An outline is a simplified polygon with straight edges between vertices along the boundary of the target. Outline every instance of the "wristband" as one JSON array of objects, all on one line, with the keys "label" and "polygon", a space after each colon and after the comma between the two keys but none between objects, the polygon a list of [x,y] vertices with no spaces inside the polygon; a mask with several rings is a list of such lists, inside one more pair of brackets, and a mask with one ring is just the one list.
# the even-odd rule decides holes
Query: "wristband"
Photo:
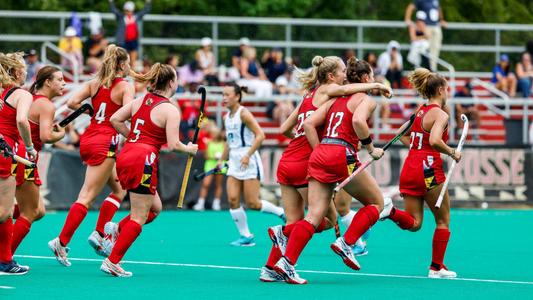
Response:
[{"label": "wristband", "polygon": [[26,147],[26,152],[31,152],[35,150],[33,143],[31,146],[26,146],[25,149]]},{"label": "wristband", "polygon": [[455,149],[452,149],[452,151],[450,155],[449,156],[453,158],[455,155],[455,151],[456,153]]},{"label": "wristband", "polygon": [[371,144],[372,142],[372,140],[370,136],[366,137],[368,138],[362,139],[360,140],[362,145],[366,146],[367,145]]}]

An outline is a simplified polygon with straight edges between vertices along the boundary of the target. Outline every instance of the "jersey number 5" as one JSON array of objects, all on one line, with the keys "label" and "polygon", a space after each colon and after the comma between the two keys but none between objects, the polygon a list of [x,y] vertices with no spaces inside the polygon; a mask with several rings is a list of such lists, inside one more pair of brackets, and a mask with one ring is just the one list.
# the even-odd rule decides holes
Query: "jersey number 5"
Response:
[{"label": "jersey number 5", "polygon": [[[327,128],[326,136],[331,137],[336,137],[338,136],[337,129],[340,125],[343,119],[344,113],[345,112],[337,112],[333,114],[332,114],[330,118],[328,127]],[[334,124],[335,119],[339,119],[337,120]]]},{"label": "jersey number 5", "polygon": [[141,131],[139,127],[144,125],[145,121],[141,119],[137,119],[134,126],[133,131],[133,132],[136,136],[134,137],[136,138],[130,139],[130,142],[134,142],[138,141]]}]

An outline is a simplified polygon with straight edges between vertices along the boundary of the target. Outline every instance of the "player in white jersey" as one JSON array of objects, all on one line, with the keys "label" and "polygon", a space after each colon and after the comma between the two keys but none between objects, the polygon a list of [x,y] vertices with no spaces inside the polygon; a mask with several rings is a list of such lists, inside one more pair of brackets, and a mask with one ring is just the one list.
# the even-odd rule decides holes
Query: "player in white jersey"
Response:
[{"label": "player in white jersey", "polygon": [[254,236],[249,230],[246,213],[240,203],[242,192],[247,208],[277,215],[284,220],[284,213],[283,209],[267,201],[259,199],[260,181],[263,173],[262,164],[258,151],[265,136],[261,128],[250,112],[240,104],[243,92],[247,92],[245,88],[233,83],[223,87],[223,103],[229,111],[224,120],[227,142],[222,156],[218,163],[221,167],[223,160],[228,160],[227,183],[227,193],[230,206],[230,212],[240,234],[240,238],[230,244],[234,246],[255,246]]}]

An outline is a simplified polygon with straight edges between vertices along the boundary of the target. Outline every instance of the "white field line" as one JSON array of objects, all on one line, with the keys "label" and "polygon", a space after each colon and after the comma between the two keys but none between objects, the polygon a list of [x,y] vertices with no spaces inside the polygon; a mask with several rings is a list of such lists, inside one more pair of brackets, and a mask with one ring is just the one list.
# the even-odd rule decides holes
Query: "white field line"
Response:
[{"label": "white field line", "polygon": [[[255,271],[260,271],[260,268],[252,267],[226,266],[219,265],[199,264],[175,263],[159,262],[137,261],[131,261],[125,260],[121,262],[127,264],[152,265],[182,267],[202,268],[219,269],[244,270]],[[309,273],[318,274],[339,275],[356,276],[371,277],[376,277],[395,278],[412,279],[435,280],[424,276],[399,275],[391,274],[360,273],[328,271],[310,270],[298,270],[299,273]],[[471,282],[490,283],[512,284],[521,285],[533,285],[533,281],[521,281],[507,280],[487,279],[465,278],[453,278],[449,279],[440,279],[442,280],[465,281]],[[55,260],[56,257],[26,255],[15,255],[16,257],[32,259],[42,259]],[[102,259],[76,258],[69,258],[69,260],[74,261],[102,262]]]},{"label": "white field line", "polygon": [[9,286],[0,286],[0,289],[15,289],[15,287]]}]

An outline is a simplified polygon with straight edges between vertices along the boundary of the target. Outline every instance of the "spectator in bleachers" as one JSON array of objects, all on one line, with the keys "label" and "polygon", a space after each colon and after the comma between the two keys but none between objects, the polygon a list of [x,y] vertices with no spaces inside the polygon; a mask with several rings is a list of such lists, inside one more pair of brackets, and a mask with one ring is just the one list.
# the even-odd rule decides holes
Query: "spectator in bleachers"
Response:
[{"label": "spectator in bleachers", "polygon": [[104,33],[101,27],[98,31],[92,32],[90,36],[87,40],[84,45],[85,56],[87,57],[86,64],[89,68],[90,74],[95,73],[99,69],[102,64],[103,57],[106,49],[108,45],[108,40],[104,37]]},{"label": "spectator in bleachers", "polygon": [[261,61],[261,64],[265,72],[268,79],[271,83],[275,83],[277,78],[285,73],[287,69],[287,65],[283,57],[283,53],[281,48],[274,48],[269,51],[265,51]]},{"label": "spectator in bleachers", "polygon": [[64,33],[64,37],[61,38],[58,47],[71,59],[68,59],[62,56],[61,59],[61,66],[66,69],[73,70],[74,68],[73,64],[76,64],[77,69],[80,74],[83,70],[83,57],[82,50],[83,48],[81,39],[77,35],[76,29],[70,26],[66,28]]},{"label": "spectator in bleachers", "polygon": [[521,60],[517,63],[516,68],[516,73],[518,81],[518,85],[517,90],[521,92],[524,98],[528,98],[531,94],[531,90],[533,78],[533,65],[531,62],[531,56],[528,52],[524,52],[521,56]]},{"label": "spectator in bleachers", "polygon": [[[281,97],[277,98],[273,101],[269,102],[267,106],[267,115],[273,120],[281,124],[283,123],[294,109],[294,106],[291,100],[284,99]],[[284,97],[291,94],[292,90],[289,86],[289,81],[286,76],[279,76],[275,82],[276,90],[277,91],[276,95],[280,95]]]},{"label": "spectator in bleachers", "polygon": [[115,43],[127,50],[130,57],[130,63],[132,68],[134,69],[137,60],[140,34],[139,31],[139,22],[141,22],[143,17],[151,11],[151,0],[146,0],[144,8],[135,14],[135,3],[131,1],[128,1],[124,4],[122,12],[116,7],[113,0],[109,0],[110,8],[111,12],[115,14],[117,22],[116,35],[116,41]]},{"label": "spectator in bleachers", "polygon": [[238,82],[238,85],[245,86],[258,97],[268,97],[272,96],[273,92],[273,85],[267,78],[257,59],[256,55],[257,55],[255,47],[247,47],[244,52],[242,57],[240,60],[241,65],[240,68],[240,72],[241,78]]},{"label": "spectator in bleachers", "polygon": [[204,74],[204,77],[208,85],[213,86],[218,85],[218,78],[216,70],[216,66],[215,57],[212,51],[212,39],[208,37],[201,38],[201,48],[196,51],[195,56],[195,60],[197,61],[198,65]]},{"label": "spectator in bleachers", "polygon": [[165,64],[171,65],[176,71],[177,73],[178,71],[179,59],[177,55],[171,54],[167,56],[164,62],[165,62]]},{"label": "spectator in bleachers", "polygon": [[32,84],[35,80],[36,75],[42,66],[43,66],[39,59],[38,52],[34,49],[32,49],[28,51],[24,57],[26,62],[27,72],[26,83],[28,86]]},{"label": "spectator in bleachers", "polygon": [[[178,99],[178,104],[182,113],[180,125],[180,132],[183,137],[179,139],[186,143],[190,140],[190,133],[191,129],[195,128],[199,110],[201,103],[200,99],[192,98],[185,98],[183,99]],[[188,85],[188,89],[191,94],[196,95],[197,91],[198,85],[197,83],[192,83]]]},{"label": "spectator in bleachers", "polygon": [[179,68],[179,84],[187,88],[192,84],[202,84],[204,80],[204,72],[200,69],[197,61],[194,60],[189,63]]},{"label": "spectator in bleachers", "polygon": [[232,65],[229,71],[229,79],[232,80],[238,80],[240,77],[241,60],[245,51],[249,46],[250,48],[250,41],[247,37],[242,37],[239,41],[239,47],[233,50],[232,53],[231,63]]},{"label": "spectator in bleachers", "polygon": [[430,69],[429,59],[423,54],[428,54],[429,46],[429,39],[430,35],[423,18],[424,13],[420,11],[416,13],[416,23],[409,25],[409,35],[411,43],[411,47],[407,57],[407,60],[415,66],[415,68],[422,67],[428,69]]},{"label": "spectator in bleachers", "polygon": [[510,97],[514,97],[516,93],[516,89],[517,81],[515,75],[511,72],[510,67],[510,63],[509,56],[505,54],[502,54],[498,63],[493,69],[492,74],[493,72],[493,77],[491,81],[495,86],[498,89],[504,92],[510,96]]},{"label": "spectator in bleachers", "polygon": [[387,51],[383,53],[379,56],[377,64],[378,70],[378,74],[384,76],[390,83],[392,88],[396,88],[397,89],[402,88],[402,83],[401,85],[403,66],[403,60],[402,56],[400,52],[400,46],[398,42],[394,40],[388,42]]},{"label": "spectator in bleachers", "polygon": [[[447,23],[444,19],[443,12],[438,0],[413,0],[413,2],[408,5],[405,12],[404,20],[407,26],[411,26],[412,22],[411,20],[413,12],[416,11],[417,17],[420,17],[425,23],[429,32],[429,52],[432,57],[439,58],[440,51],[442,44],[442,31],[441,27],[447,28]],[[431,69],[433,71],[437,71],[437,61],[432,59],[430,63]]]},{"label": "spectator in bleachers", "polygon": [[[457,129],[462,129],[463,125],[462,119],[460,118],[461,114],[465,114],[469,119],[473,121],[472,123],[473,127],[479,127],[480,117],[479,111],[476,108],[474,104],[468,104],[458,103],[455,105],[456,111],[455,115],[457,124]],[[470,82],[466,82],[465,84],[455,95],[456,98],[473,98],[472,91],[472,86]]]},{"label": "spectator in bleachers", "polygon": [[356,54],[355,50],[351,49],[348,49],[344,51],[342,57],[343,62],[346,64],[351,57],[355,57],[356,55]]}]

